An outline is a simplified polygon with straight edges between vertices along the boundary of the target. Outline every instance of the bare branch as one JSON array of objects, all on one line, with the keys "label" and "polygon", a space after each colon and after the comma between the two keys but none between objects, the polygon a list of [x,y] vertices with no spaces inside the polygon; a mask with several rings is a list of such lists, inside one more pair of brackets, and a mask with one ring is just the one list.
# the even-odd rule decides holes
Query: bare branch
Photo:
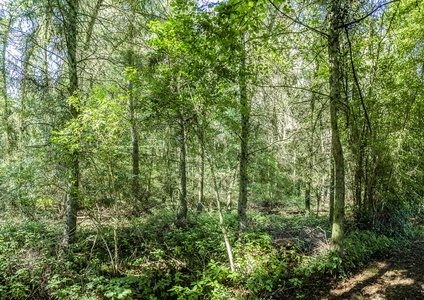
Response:
[{"label": "bare branch", "polygon": [[287,14],[283,12],[270,0],[269,1],[269,2],[279,13],[292,21],[297,24],[305,27],[315,32],[328,38],[328,34],[310,26],[301,22],[298,20],[293,18]]},{"label": "bare branch", "polygon": [[306,88],[292,86],[286,85],[257,85],[257,87],[262,87],[279,88],[288,88],[301,90],[309,92],[315,94],[320,95],[325,97],[329,97],[329,95],[316,91],[311,90]]},{"label": "bare branch", "polygon": [[392,3],[399,2],[401,1],[399,0],[394,0],[392,1],[386,2],[378,6],[370,12],[364,16],[360,18],[346,24],[344,24],[338,28],[344,28],[349,27],[349,26],[362,21],[369,17],[370,16],[378,10],[383,7]]}]

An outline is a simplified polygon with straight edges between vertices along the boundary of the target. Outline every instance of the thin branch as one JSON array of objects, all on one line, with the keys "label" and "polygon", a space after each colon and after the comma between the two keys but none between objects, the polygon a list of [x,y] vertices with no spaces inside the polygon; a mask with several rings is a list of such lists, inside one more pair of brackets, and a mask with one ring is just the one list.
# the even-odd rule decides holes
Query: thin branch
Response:
[{"label": "thin branch", "polygon": [[396,2],[400,2],[400,0],[395,0],[387,2],[386,2],[378,6],[370,12],[364,16],[360,18],[346,24],[344,24],[338,28],[344,28],[349,27],[349,26],[362,21],[369,17],[370,16],[375,12],[381,8],[389,4]]},{"label": "thin branch", "polygon": [[372,133],[371,126],[371,125],[366,108],[364,104],[364,100],[363,98],[361,89],[356,75],[356,71],[354,65],[352,51],[352,47],[347,27],[345,27],[345,30],[349,48],[350,58],[351,65],[354,79],[356,85],[358,90],[361,102],[365,115],[367,121],[370,134]]},{"label": "thin branch", "polygon": [[262,87],[279,88],[289,88],[301,90],[309,92],[315,94],[320,95],[325,97],[329,97],[329,95],[316,91],[311,90],[306,88],[292,86],[286,85],[257,85],[257,87]]},{"label": "thin branch", "polygon": [[279,13],[292,21],[297,24],[305,27],[315,32],[328,38],[330,36],[324,32],[320,31],[317,29],[303,23],[291,17],[287,14],[283,12],[270,0],[269,1],[269,2]]}]

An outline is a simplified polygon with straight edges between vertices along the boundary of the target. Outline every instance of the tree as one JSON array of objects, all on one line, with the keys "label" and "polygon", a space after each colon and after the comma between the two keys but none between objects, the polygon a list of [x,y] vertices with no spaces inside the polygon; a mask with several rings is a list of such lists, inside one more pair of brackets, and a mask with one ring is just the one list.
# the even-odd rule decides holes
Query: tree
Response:
[{"label": "tree", "polygon": [[[78,30],[77,26],[78,22],[78,18],[79,0],[69,0],[66,2],[67,8],[60,10],[64,21],[65,36],[67,51],[67,62],[69,77],[69,86],[68,88],[69,96],[77,101],[78,83],[78,64],[77,60],[78,38]],[[70,150],[70,155],[69,159],[71,168],[69,180],[70,184],[70,190],[67,204],[66,219],[66,233],[64,241],[65,245],[73,244],[77,226],[77,216],[79,201],[79,187],[80,177],[79,150],[76,148]],[[70,103],[70,114],[72,119],[77,119],[79,114],[77,107],[79,104],[72,101]]]},{"label": "tree", "polygon": [[3,104],[3,111],[2,118],[4,130],[5,130],[4,145],[5,156],[10,155],[10,127],[8,119],[10,111],[9,105],[8,92],[7,93],[8,88],[8,84],[6,64],[6,56],[8,44],[9,35],[13,21],[13,17],[9,14],[10,15],[6,17],[5,24],[0,24],[4,26],[2,29],[2,38],[1,61],[1,92],[4,103]]},{"label": "tree", "polygon": [[331,244],[333,250],[338,252],[343,256],[344,220],[345,198],[345,174],[343,150],[341,144],[338,124],[337,109],[339,103],[342,99],[341,94],[341,88],[342,76],[340,72],[340,40],[339,27],[342,22],[340,1],[336,0],[331,2],[329,10],[328,52],[329,60],[330,107],[330,112],[332,139],[332,148],[335,166],[335,191],[334,214]]}]

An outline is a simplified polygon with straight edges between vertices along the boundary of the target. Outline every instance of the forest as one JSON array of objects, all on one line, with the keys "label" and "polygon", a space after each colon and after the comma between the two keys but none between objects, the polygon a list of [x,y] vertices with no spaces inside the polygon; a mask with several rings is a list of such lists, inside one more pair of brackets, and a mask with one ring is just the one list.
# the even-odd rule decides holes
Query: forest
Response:
[{"label": "forest", "polygon": [[173,0],[0,0],[0,299],[416,299],[424,298],[424,0],[411,0]]}]

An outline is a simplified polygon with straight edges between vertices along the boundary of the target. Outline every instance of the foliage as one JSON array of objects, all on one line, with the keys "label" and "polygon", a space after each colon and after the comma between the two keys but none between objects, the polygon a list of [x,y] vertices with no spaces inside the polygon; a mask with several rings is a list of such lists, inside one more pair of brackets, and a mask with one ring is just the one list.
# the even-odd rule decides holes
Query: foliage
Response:
[{"label": "foliage", "polygon": [[[34,299],[224,299],[240,296],[253,299],[266,297],[279,289],[293,287],[302,296],[303,283],[318,274],[333,274],[342,269],[346,272],[365,263],[371,257],[384,256],[409,244],[410,237],[401,234],[395,237],[389,237],[370,231],[351,230],[346,238],[345,256],[342,260],[335,254],[328,255],[323,252],[317,256],[303,251],[301,234],[290,246],[279,246],[274,225],[284,232],[300,233],[305,226],[320,226],[328,231],[325,219],[308,216],[292,218],[280,215],[250,214],[252,225],[246,234],[238,240],[231,234],[237,272],[232,273],[229,268],[221,232],[215,221],[215,212],[205,213],[189,219],[185,228],[177,228],[173,226],[174,212],[157,211],[156,215],[142,219],[132,219],[131,226],[119,226],[120,274],[113,273],[105,245],[114,248],[113,226],[103,226],[102,232],[91,226],[83,226],[72,249],[64,251],[60,246],[60,228],[52,223],[44,221],[30,221],[11,218],[9,222],[2,222],[0,228],[0,296],[9,299],[20,299],[30,297]],[[232,232],[238,227],[236,213],[225,214],[225,223]]]},{"label": "foliage", "polygon": [[[417,229],[424,221],[424,156],[423,1],[339,1],[339,50],[341,94],[337,102],[337,125],[344,154],[347,217],[343,256],[327,251],[331,228],[328,224],[329,200],[334,184],[332,159],[333,139],[330,123],[329,41],[334,37],[327,27],[332,1],[222,1],[218,3],[193,1],[80,0],[58,1],[2,1],[0,20],[0,299],[200,299],[265,298],[278,297],[281,291],[292,290],[299,299],[314,276],[343,275],[373,257],[384,256],[405,246],[417,236]],[[63,217],[69,193],[78,201],[78,228],[74,245],[62,248]],[[236,233],[240,223],[233,208],[242,182],[248,182],[248,228],[246,234]],[[222,230],[217,222],[216,195],[228,208],[223,220],[234,255],[235,272],[230,272]],[[184,189],[177,182],[185,177],[189,215],[185,226],[174,226],[178,199]],[[241,146],[248,139],[247,180],[240,174]],[[304,214],[307,200],[319,211]],[[195,216],[192,212],[200,201],[204,212]]]}]

